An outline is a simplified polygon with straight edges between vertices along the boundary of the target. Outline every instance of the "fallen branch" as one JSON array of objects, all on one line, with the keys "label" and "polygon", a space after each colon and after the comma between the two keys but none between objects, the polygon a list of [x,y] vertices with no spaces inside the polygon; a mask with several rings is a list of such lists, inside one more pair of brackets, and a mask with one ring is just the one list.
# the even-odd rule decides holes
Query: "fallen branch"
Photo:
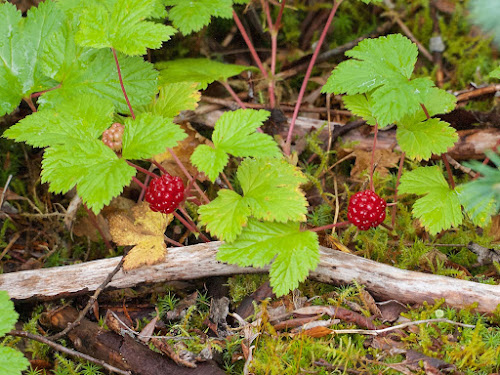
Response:
[{"label": "fallen branch", "polygon": [[[380,300],[394,299],[404,303],[415,303],[420,304],[444,298],[448,307],[463,308],[475,302],[479,305],[476,310],[481,313],[492,313],[500,303],[500,286],[483,284],[440,276],[404,270],[349,254],[320,247],[321,258],[320,263],[316,270],[310,274],[310,278],[322,282],[336,285],[357,282],[365,286],[370,293]],[[53,299],[96,290],[109,273],[113,270],[120,261],[121,257],[116,257],[67,266],[10,273],[0,275],[0,290],[6,290],[13,299],[24,300],[36,298],[43,299]],[[243,268],[218,262],[214,257],[221,242],[209,243],[169,249],[164,262],[124,273],[121,269],[108,286],[116,288],[132,287],[142,283],[162,282],[172,280],[187,280],[215,276],[251,273],[265,273],[268,269]]]}]

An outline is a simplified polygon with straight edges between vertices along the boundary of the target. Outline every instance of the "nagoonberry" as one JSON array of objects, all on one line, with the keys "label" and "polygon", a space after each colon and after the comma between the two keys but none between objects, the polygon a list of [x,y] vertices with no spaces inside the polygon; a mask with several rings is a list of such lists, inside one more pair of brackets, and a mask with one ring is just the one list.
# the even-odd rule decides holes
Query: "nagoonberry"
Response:
[{"label": "nagoonberry", "polygon": [[112,126],[103,132],[102,139],[103,143],[104,143],[113,150],[117,151],[121,150],[122,146],[122,138],[124,130],[124,125],[115,122]]},{"label": "nagoonberry", "polygon": [[348,207],[348,220],[361,230],[368,230],[369,228],[376,227],[382,223],[386,216],[386,202],[374,192],[370,190],[359,192],[351,196]]},{"label": "nagoonberry", "polygon": [[166,214],[171,213],[177,208],[184,198],[184,186],[182,180],[178,177],[174,177],[169,174],[165,174],[160,177],[154,178],[150,183],[145,194],[145,199],[150,205],[151,210],[157,212],[161,212]]}]

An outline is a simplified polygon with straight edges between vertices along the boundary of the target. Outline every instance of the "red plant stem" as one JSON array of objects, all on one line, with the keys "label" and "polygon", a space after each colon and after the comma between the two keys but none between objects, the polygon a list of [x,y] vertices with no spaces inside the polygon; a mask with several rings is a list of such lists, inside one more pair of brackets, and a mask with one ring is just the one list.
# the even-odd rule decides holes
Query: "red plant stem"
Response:
[{"label": "red plant stem", "polygon": [[150,160],[152,164],[156,166],[163,174],[168,174],[167,170],[161,165],[162,164],[158,162],[153,159]]},{"label": "red plant stem", "polygon": [[376,146],[377,142],[378,126],[378,122],[376,122],[374,129],[374,138],[373,142],[371,158],[370,167],[370,190],[374,192],[375,192],[374,187],[373,177],[374,169],[374,161]]},{"label": "red plant stem", "polygon": [[32,111],[33,112],[37,112],[37,109],[32,100],[31,97],[26,97],[22,99],[28,104],[28,105]]},{"label": "red plant stem", "polygon": [[194,226],[181,216],[178,212],[174,211],[173,214],[187,229],[194,233],[199,233],[200,237],[205,242],[210,242],[210,240],[199,231],[196,226]]},{"label": "red plant stem", "polygon": [[429,113],[427,109],[423,103],[420,103],[421,106],[425,114],[427,119],[430,119],[430,117]]},{"label": "red plant stem", "polygon": [[[405,157],[405,152],[402,152],[400,159],[395,189],[394,197],[393,201],[397,203],[398,195],[398,188],[400,181],[400,179],[402,174]],[[395,225],[395,220],[396,210],[397,206],[395,205],[391,207],[391,224],[393,228]]]},{"label": "red plant stem", "polygon": [[[267,19],[268,27],[270,32],[271,38],[271,78],[268,85],[270,107],[275,109],[275,76],[276,65],[277,45],[277,37],[279,28],[278,24],[273,24],[270,11],[269,4],[267,0],[261,0],[262,5],[264,9]],[[281,5],[284,6],[284,4]]]},{"label": "red plant stem", "polygon": [[220,82],[229,93],[231,96],[241,108],[246,109],[246,106],[237,95],[228,83],[224,81],[220,81]]},{"label": "red plant stem", "polygon": [[221,174],[222,177],[229,189],[234,191],[234,189],[232,185],[227,177],[223,171]]},{"label": "red plant stem", "polygon": [[111,48],[113,54],[117,69],[120,85],[127,104],[129,108],[130,113],[133,119],[135,119],[135,115],[133,111],[132,107],[125,89],[122,76],[120,67],[116,51],[114,48]]},{"label": "red plant stem", "polygon": [[455,189],[455,183],[453,177],[452,171],[449,163],[447,157],[446,159],[445,154],[443,154],[441,155],[443,162],[444,162],[448,177],[448,180],[450,185],[452,189]]},{"label": "red plant stem", "polygon": [[97,220],[96,216],[93,211],[88,208],[86,204],[83,205],[92,224],[97,230],[98,231],[106,246],[108,250],[112,251],[114,250],[112,246],[105,236],[104,232],[98,223]]},{"label": "red plant stem", "polygon": [[140,186],[142,190],[146,190],[147,188],[147,186],[134,176],[133,175],[132,180]]},{"label": "red plant stem", "polygon": [[149,186],[150,178],[149,174],[148,176],[147,174],[145,180],[143,184],[144,185],[141,189],[141,192],[139,196],[138,201],[139,202],[143,200],[147,189],[147,186]]},{"label": "red plant stem", "polygon": [[34,98],[36,98],[46,93],[57,89],[61,87],[61,84],[58,84],[58,85],[52,88],[42,91],[34,93],[33,93],[29,96],[33,99]]},{"label": "red plant stem", "polygon": [[338,223],[334,223],[327,225],[310,229],[308,230],[315,232],[331,229],[335,227],[342,227],[347,226],[351,223],[349,221],[346,221]]},{"label": "red plant stem", "polygon": [[292,137],[295,124],[300,108],[302,100],[304,96],[308,81],[310,77],[316,60],[329,28],[332,22],[336,12],[339,6],[343,0],[338,0],[334,5],[330,13],[324,28],[318,41],[314,52],[306,72],[299,94],[294,110],[289,129],[286,141],[284,148],[285,155],[290,155]]},{"label": "red plant stem", "polygon": [[173,245],[180,247],[184,247],[185,246],[180,243],[170,238],[165,235],[164,234],[164,238],[165,242],[167,242]]},{"label": "red plant stem", "polygon": [[235,22],[237,27],[242,35],[243,38],[248,47],[251,54],[259,69],[264,77],[264,78],[268,79],[269,78],[268,74],[263,65],[261,60],[257,54],[256,50],[251,41],[238,16],[234,10],[233,11],[233,18]]},{"label": "red plant stem", "polygon": [[137,165],[127,160],[127,164],[128,164],[134,168],[138,171],[142,172],[149,176],[153,178],[158,178],[159,176]]},{"label": "red plant stem", "polygon": [[[168,150],[173,158],[176,162],[182,171],[188,179],[190,181],[194,180],[194,179],[190,174],[177,156],[170,147]],[[193,184],[193,185],[205,202],[206,204],[211,203],[209,199],[206,195],[201,189],[196,182],[195,180]]]}]

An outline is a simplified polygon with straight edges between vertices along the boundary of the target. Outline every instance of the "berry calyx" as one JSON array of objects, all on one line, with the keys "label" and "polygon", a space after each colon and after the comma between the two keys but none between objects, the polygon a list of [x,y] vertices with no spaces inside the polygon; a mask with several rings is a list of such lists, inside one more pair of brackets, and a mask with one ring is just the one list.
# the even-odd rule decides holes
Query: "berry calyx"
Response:
[{"label": "berry calyx", "polygon": [[178,177],[171,176],[170,174],[165,174],[160,177],[154,178],[150,183],[145,194],[145,199],[150,205],[152,211],[164,213],[166,214],[171,213],[177,208],[184,198],[184,186],[182,180]]},{"label": "berry calyx", "polygon": [[359,192],[351,196],[348,207],[348,220],[361,230],[367,230],[376,227],[382,223],[386,216],[386,202],[374,192],[370,190],[364,190],[366,191]]},{"label": "berry calyx", "polygon": [[102,137],[102,141],[109,147],[113,150],[117,151],[121,150],[122,146],[122,139],[124,130],[124,126],[119,123],[113,123],[111,127],[104,131]]}]

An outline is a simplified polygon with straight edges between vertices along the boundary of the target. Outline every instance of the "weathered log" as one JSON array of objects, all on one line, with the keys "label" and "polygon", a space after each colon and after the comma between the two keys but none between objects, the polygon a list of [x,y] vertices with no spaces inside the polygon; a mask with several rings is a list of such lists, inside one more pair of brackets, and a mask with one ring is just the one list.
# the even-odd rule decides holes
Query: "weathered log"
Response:
[{"label": "weathered log", "polygon": [[[440,276],[404,270],[349,254],[320,247],[320,263],[315,271],[310,273],[310,278],[319,281],[336,285],[350,283],[356,281],[365,286],[367,290],[380,300],[394,299],[404,303],[415,303],[420,304],[444,298],[450,307],[463,308],[477,302],[477,311],[490,314],[500,303],[500,286],[483,284]],[[120,256],[75,265],[10,273],[0,275],[0,290],[6,290],[13,299],[22,300],[37,298],[42,299],[52,299],[95,290],[119,262]],[[187,280],[215,276],[249,273],[267,273],[267,269],[253,268],[249,267],[243,268],[218,262],[215,258],[220,242],[209,243],[169,249],[164,262],[152,266],[148,266],[125,273],[120,270],[108,286],[116,288],[132,287],[142,283],[150,283],[174,280]]]}]

